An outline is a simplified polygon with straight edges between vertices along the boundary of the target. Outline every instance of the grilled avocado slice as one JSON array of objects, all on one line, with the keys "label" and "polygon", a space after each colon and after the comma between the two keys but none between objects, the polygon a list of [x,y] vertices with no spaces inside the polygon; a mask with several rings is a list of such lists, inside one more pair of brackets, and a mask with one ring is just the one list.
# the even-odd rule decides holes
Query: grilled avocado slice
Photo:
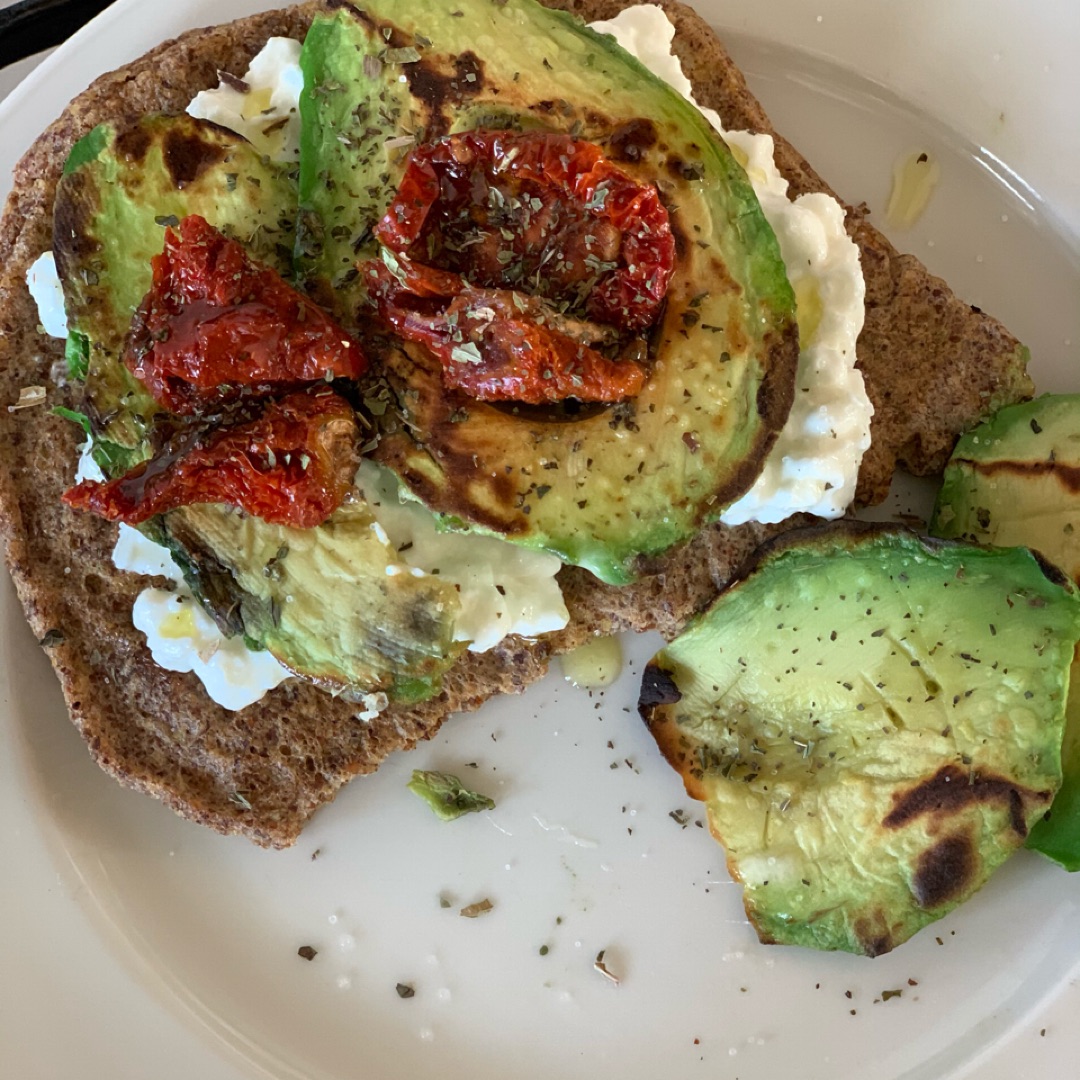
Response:
[{"label": "grilled avocado slice", "polygon": [[[998,546],[1022,544],[1035,549],[1062,569],[1076,583],[1080,575],[1080,395],[1045,395],[1033,401],[1005,408],[961,438],[946,469],[930,527],[932,534]],[[1063,784],[1048,814],[1034,826],[1027,844],[1071,871],[1080,870],[1080,664],[1074,663],[1063,748]]]},{"label": "grilled avocado slice", "polygon": [[1046,395],[1029,402],[1002,408],[988,420],[960,438],[946,469],[929,528],[933,535],[948,539],[962,539],[1001,547],[1021,545],[1037,549],[1076,581],[1080,576],[1080,394]]},{"label": "grilled avocado slice", "polygon": [[162,529],[181,562],[190,561],[202,587],[221,589],[216,611],[228,614],[227,628],[242,633],[296,671],[332,692],[384,693],[399,703],[423,700],[436,691],[446,663],[465,647],[452,641],[454,618],[461,606],[454,588],[431,575],[415,576],[397,560],[366,501],[344,503],[324,525],[313,529],[293,529],[203,503],[165,516]]},{"label": "grilled avocado slice", "polygon": [[739,580],[650,663],[644,674],[639,710],[668,760],[682,775],[689,794],[706,802],[711,830],[726,848],[729,870],[744,886],[744,907],[763,941],[874,955],[886,952],[969,897],[1025,838],[1049,805],[1061,780],[1060,751],[1071,658],[1080,630],[1080,599],[1069,582],[1026,549],[993,550],[921,538],[898,528],[844,522],[795,532],[761,549]]},{"label": "grilled avocado slice", "polygon": [[413,493],[454,527],[483,531],[554,553],[616,585],[633,580],[639,556],[659,553],[690,536],[751,485],[791,406],[798,349],[793,296],[776,242],[742,170],[699,112],[608,38],[530,0],[466,0],[442,7],[377,0],[317,15],[304,45],[298,256],[307,285],[352,324],[368,321],[356,260],[377,255],[371,233],[398,187],[409,146],[456,131],[482,129],[547,130],[596,142],[628,175],[658,187],[676,235],[677,259],[662,317],[650,335],[651,375],[637,399],[579,413],[484,404],[443,388],[439,365],[423,347],[388,348],[384,362],[399,403],[375,453]]},{"label": "grilled avocado slice", "polygon": [[96,436],[133,453],[117,458],[121,473],[148,454],[147,432],[160,408],[120,361],[124,340],[136,309],[152,284],[151,259],[162,252],[165,227],[194,212],[243,243],[255,257],[287,275],[294,241],[296,189],[286,170],[257,153],[246,140],[213,124],[189,117],[154,114],[120,130],[108,123],[95,128],[74,146],[64,169],[55,200],[53,244],[58,273],[63,284],[71,342],[69,352],[85,370],[84,406]]},{"label": "grilled avocado slice", "polygon": [[[88,358],[84,407],[99,448],[106,447],[114,476],[148,456],[160,426],[171,423],[121,362],[124,341],[135,310],[152,283],[150,259],[162,251],[165,226],[195,212],[243,243],[254,257],[290,277],[297,187],[286,171],[257,153],[246,140],[215,125],[191,118],[153,115],[121,130],[104,124],[74,146],[57,194],[54,224],[57,263],[77,351]],[[434,577],[418,578],[398,566],[397,555],[359,495],[316,530],[287,529],[212,503],[185,507],[150,521],[142,531],[171,550],[194,593],[227,635],[243,634],[253,647],[269,649],[285,666],[336,693],[357,696],[384,691],[391,700],[417,701],[437,692],[441,676],[465,647],[451,639],[459,603],[454,588]]]}]

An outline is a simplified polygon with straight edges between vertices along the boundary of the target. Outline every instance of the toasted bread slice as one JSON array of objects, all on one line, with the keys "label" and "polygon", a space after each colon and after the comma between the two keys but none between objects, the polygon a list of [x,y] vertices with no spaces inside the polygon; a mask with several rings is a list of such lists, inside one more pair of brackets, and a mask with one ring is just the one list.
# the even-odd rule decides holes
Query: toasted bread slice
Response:
[{"label": "toasted bread slice", "polygon": [[[110,561],[115,529],[99,520],[67,511],[59,501],[74,472],[78,440],[74,426],[39,407],[0,414],[0,522],[8,564],[32,629],[50,653],[74,721],[97,763],[123,783],[161,799],[182,815],[224,833],[241,833],[260,845],[282,847],[293,843],[311,814],[353,776],[373,771],[391,753],[430,737],[451,713],[476,708],[493,694],[519,692],[543,674],[551,656],[600,633],[656,628],[670,636],[715,594],[755,545],[784,526],[710,527],[690,544],[644,567],[642,581],[625,589],[603,586],[585,572],[568,567],[561,576],[573,620],[566,630],[536,642],[510,639],[488,654],[468,654],[451,670],[438,697],[417,707],[392,706],[371,723],[356,719],[356,707],[294,679],[239,713],[224,711],[207,697],[195,676],[164,671],[155,664],[131,621],[132,602],[148,580],[116,571]],[[1021,347],[997,322],[967,307],[913,258],[899,254],[869,225],[861,211],[849,208],[849,228],[862,249],[869,310],[858,353],[875,409],[873,444],[860,473],[860,499],[870,503],[883,497],[897,462],[920,472],[940,470],[957,435],[1000,404],[1029,395]],[[152,110],[182,111],[196,92],[217,83],[219,70],[240,75],[270,35],[303,36],[317,5],[308,4],[186,34],[92,84],[37,141],[18,166],[0,229],[0,403],[14,402],[26,385],[46,386],[49,405],[77,406],[77,393],[65,385],[62,344],[39,333],[37,311],[25,285],[26,269],[51,244],[52,206],[57,180],[72,143],[104,119],[124,122]],[[677,27],[676,46],[701,102],[718,109],[730,128],[772,129],[709,26],[677,2],[664,4]],[[778,164],[797,192],[829,189],[788,143],[777,139]],[[619,0],[554,0],[587,19],[608,18],[627,5]]]}]

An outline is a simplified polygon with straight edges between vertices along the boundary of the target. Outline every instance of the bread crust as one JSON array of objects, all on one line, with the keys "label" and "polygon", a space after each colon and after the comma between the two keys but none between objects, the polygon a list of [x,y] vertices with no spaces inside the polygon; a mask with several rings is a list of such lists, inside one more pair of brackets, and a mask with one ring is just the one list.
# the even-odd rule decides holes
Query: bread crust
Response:
[{"label": "bread crust", "polygon": [[[487,654],[468,654],[451,669],[437,698],[416,707],[391,707],[371,723],[356,719],[356,707],[293,679],[241,712],[228,712],[209,700],[196,677],[158,668],[131,622],[131,604],[148,579],[117,571],[110,560],[115,528],[90,515],[70,513],[60,502],[78,456],[76,427],[43,408],[0,412],[0,529],[6,545],[6,560],[33,632],[42,640],[61,682],[72,719],[99,765],[126,785],[159,798],[180,814],[220,832],[242,834],[261,846],[290,846],[310,816],[350,778],[373,771],[391,753],[431,737],[451,713],[474,709],[496,693],[517,693],[544,674],[551,656],[598,634],[655,628],[670,636],[723,585],[756,545],[782,527],[708,527],[693,542],[643,567],[641,582],[622,589],[600,584],[585,571],[567,567],[560,576],[572,618],[568,629],[535,642],[513,637]],[[859,342],[859,358],[875,408],[873,445],[860,474],[860,498],[871,502],[883,497],[897,461],[923,472],[941,468],[956,436],[996,405],[1031,393],[1015,362],[1016,343],[998,323],[969,309],[912,257],[900,255],[870,226],[862,209],[848,208],[849,229],[860,247],[867,281],[867,325]],[[44,132],[18,165],[0,229],[0,403],[14,402],[23,386],[46,385],[49,405],[78,406],[71,388],[65,385],[62,344],[39,333],[37,311],[24,283],[27,267],[51,245],[51,210],[59,173],[73,143],[103,119],[124,122],[150,111],[182,111],[197,91],[217,84],[220,69],[239,76],[270,35],[302,37],[318,4],[310,3],[184,34],[94,83]],[[728,126],[770,132],[769,122],[708,25],[679,3],[663,3],[677,27],[676,47],[701,103],[718,108]],[[787,142],[777,138],[777,162],[796,192],[829,189]],[[612,17],[624,0],[554,0],[551,4],[592,19]]]}]

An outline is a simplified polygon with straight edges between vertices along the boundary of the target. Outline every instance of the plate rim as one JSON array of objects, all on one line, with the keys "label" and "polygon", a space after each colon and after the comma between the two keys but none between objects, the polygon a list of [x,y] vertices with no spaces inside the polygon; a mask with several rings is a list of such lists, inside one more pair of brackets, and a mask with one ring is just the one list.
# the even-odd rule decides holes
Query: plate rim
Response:
[{"label": "plate rim", "polygon": [[[67,85],[73,77],[71,62],[77,55],[93,49],[94,43],[113,33],[116,27],[126,24],[129,33],[138,35],[151,32],[142,23],[160,20],[137,20],[134,14],[141,9],[136,0],[118,0],[53,54],[0,105],[0,131],[9,123],[7,115],[35,105],[34,96],[43,84],[50,84],[50,101],[56,98],[56,85]],[[983,1068],[998,1069],[1001,1046],[988,1045],[983,1055],[964,1070],[963,1075],[983,1077]],[[239,1064],[222,1057],[221,1080],[232,1080],[236,1077],[252,1075],[250,1063],[245,1063],[240,1072],[235,1071]],[[205,0],[186,0],[170,11],[169,19],[181,19],[180,11],[200,11],[208,6]],[[1058,215],[1062,224],[1063,238],[1074,245],[1080,235],[1073,227],[1069,213]],[[12,598],[10,582],[6,582],[7,602],[13,609],[16,624],[22,621],[21,610]],[[818,6],[830,12],[844,8],[843,0],[826,0]],[[235,0],[236,4],[244,4],[253,10],[272,6],[267,4],[252,4],[246,0]],[[9,180],[6,172],[0,179],[0,195],[6,192]],[[69,895],[70,911],[80,911],[79,900]],[[190,1025],[183,1025],[184,1037],[193,1036],[195,1029]],[[985,1073],[985,1080],[996,1080],[999,1074],[995,1071]],[[6,700],[0,700],[0,711],[8,712]],[[218,1074],[202,1073],[209,1080],[218,1080]],[[1064,985],[1057,997],[1067,998]],[[1076,1039],[1076,1047],[1080,1049],[1080,1033]],[[829,59],[828,50],[819,54]],[[20,122],[19,129],[24,130],[26,125]],[[1053,212],[1054,203],[1047,203]],[[699,8],[709,5],[699,2]],[[154,40],[161,40],[160,33]],[[0,154],[0,162],[6,155]]]}]

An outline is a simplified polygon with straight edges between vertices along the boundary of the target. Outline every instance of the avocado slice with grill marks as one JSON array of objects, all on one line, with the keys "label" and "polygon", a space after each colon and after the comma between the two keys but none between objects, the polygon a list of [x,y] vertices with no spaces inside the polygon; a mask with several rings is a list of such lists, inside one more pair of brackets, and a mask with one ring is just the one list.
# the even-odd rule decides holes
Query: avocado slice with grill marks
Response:
[{"label": "avocado slice with grill marks", "polygon": [[1068,580],[1025,548],[991,549],[921,538],[898,528],[849,522],[797,531],[762,547],[731,588],[651,661],[644,675],[639,709],[667,760],[680,772],[690,795],[706,803],[711,830],[726,848],[729,871],[743,884],[746,912],[763,941],[879,955],[969,898],[1025,839],[1049,806],[1062,778],[1060,752],[1070,664],[1080,631],[1080,598]]},{"label": "avocado slice with grill marks", "polygon": [[453,642],[454,621],[461,605],[454,587],[431,575],[417,576],[399,562],[366,501],[346,502],[319,528],[297,529],[269,523],[206,503],[165,515],[162,526],[172,548],[181,548],[181,560],[190,562],[204,588],[221,588],[217,611],[227,614],[226,625],[272,653],[281,663],[334,693],[363,694],[382,692],[398,703],[424,700],[438,689],[440,676],[466,645]]},{"label": "avocado slice with grill marks", "polygon": [[[57,262],[73,337],[83,341],[88,359],[84,406],[98,448],[107,447],[111,475],[122,474],[157,448],[180,422],[165,415],[120,360],[134,312],[152,283],[151,259],[163,250],[164,228],[195,212],[243,244],[253,257],[290,278],[296,211],[296,185],[286,169],[265,160],[245,139],[211,123],[184,116],[151,115],[121,129],[103,124],[74,146],[58,191],[54,225]],[[227,636],[242,634],[253,647],[268,649],[288,668],[334,693],[355,697],[384,692],[390,700],[412,702],[430,697],[465,645],[452,640],[459,602],[453,587],[432,576],[417,577],[404,567],[359,492],[324,524],[311,530],[289,529],[214,503],[187,506],[150,520],[140,531],[170,549],[193,592]]]},{"label": "avocado slice with grill marks", "polygon": [[378,254],[371,233],[398,188],[409,146],[453,132],[493,127],[567,133],[598,144],[630,177],[656,185],[671,217],[678,255],[662,316],[641,346],[650,356],[650,374],[642,394],[630,401],[602,408],[542,410],[478,402],[443,388],[438,362],[422,347],[386,345],[381,362],[398,398],[374,455],[452,527],[482,531],[556,554],[614,584],[634,579],[640,555],[655,555],[688,538],[751,485],[790,408],[798,350],[794,300],[775,238],[740,167],[699,112],[607,37],[529,0],[467,0],[439,9],[375,0],[359,10],[344,4],[316,17],[304,46],[298,256],[306,283],[351,325],[367,325],[371,318],[355,263]]},{"label": "avocado slice with grill marks", "polygon": [[1038,550],[1075,580],[1080,580],[1080,394],[1045,395],[1034,400],[1004,408],[960,438],[945,471],[930,525],[931,534],[947,539],[961,539],[997,546],[1024,545]]},{"label": "avocado slice with grill marks", "polygon": [[[933,535],[999,546],[1020,544],[1036,549],[1076,582],[1080,581],[1080,394],[1041,396],[1033,401],[1004,408],[960,439],[946,468],[929,530]],[[1071,871],[1080,870],[1080,662],[1074,662],[1062,755],[1064,782],[1049,811],[1033,828],[1027,844]]]},{"label": "avocado slice with grill marks", "polygon": [[85,364],[84,407],[96,436],[133,453],[119,457],[120,473],[149,454],[148,437],[160,408],[121,362],[122,347],[135,311],[152,284],[151,259],[163,250],[165,227],[195,213],[244,244],[255,257],[287,275],[294,246],[296,187],[286,168],[267,161],[243,138],[209,122],[186,116],[151,114],[120,130],[108,123],[95,128],[73,147],[58,187],[54,210],[53,242],[58,274],[63,285],[70,333]]}]

